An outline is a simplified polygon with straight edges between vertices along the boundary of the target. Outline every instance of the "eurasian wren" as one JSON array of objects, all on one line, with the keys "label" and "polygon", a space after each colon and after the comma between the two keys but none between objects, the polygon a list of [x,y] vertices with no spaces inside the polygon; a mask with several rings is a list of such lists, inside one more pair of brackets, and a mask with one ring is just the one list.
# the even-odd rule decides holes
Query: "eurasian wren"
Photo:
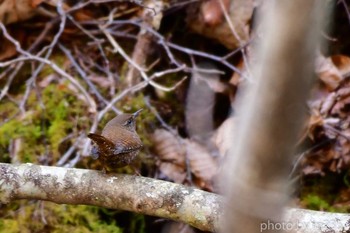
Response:
[{"label": "eurasian wren", "polygon": [[99,158],[103,166],[103,170],[104,172],[129,165],[135,158],[139,151],[143,145],[136,131],[135,126],[135,119],[138,115],[142,109],[141,109],[132,114],[122,114],[117,116],[108,122],[105,126],[101,134],[89,133],[88,136],[94,143],[91,152],[93,158],[95,159]]}]

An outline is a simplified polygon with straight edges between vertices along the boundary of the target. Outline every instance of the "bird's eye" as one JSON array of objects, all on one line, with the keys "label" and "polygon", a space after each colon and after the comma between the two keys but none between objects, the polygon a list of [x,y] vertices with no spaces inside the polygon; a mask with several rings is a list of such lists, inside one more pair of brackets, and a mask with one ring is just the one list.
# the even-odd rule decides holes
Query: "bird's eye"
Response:
[{"label": "bird's eye", "polygon": [[132,124],[133,120],[131,118],[129,119],[125,122],[125,125],[129,125]]}]

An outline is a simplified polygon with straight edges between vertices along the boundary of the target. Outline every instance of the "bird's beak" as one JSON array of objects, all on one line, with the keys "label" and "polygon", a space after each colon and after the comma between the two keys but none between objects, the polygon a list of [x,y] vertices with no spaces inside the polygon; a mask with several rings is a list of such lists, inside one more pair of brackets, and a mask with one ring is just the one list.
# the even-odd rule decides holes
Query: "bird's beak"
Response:
[{"label": "bird's beak", "polygon": [[133,118],[136,118],[143,109],[140,109],[131,115],[133,115]]}]

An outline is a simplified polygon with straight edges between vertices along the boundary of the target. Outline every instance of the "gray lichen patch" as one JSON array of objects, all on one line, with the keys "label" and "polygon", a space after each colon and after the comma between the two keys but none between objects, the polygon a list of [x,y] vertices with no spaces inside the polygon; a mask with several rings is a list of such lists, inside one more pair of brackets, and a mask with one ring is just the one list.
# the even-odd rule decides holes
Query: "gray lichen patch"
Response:
[{"label": "gray lichen patch", "polygon": [[1,179],[0,184],[0,203],[6,204],[10,202],[16,191],[20,186],[19,182],[18,181],[19,177],[16,170],[12,167],[4,166],[0,165],[0,175]]},{"label": "gray lichen patch", "polygon": [[75,204],[84,204],[116,209],[126,210],[154,216],[187,222],[194,226],[204,230],[213,229],[213,227],[208,227],[207,223],[215,224],[215,218],[210,217],[210,208],[215,200],[211,201],[209,193],[180,185],[144,177],[115,174],[103,174],[102,172],[80,169],[69,169],[58,167],[41,166],[29,164],[25,164],[17,166],[6,164],[0,164],[0,200],[4,203],[16,199],[24,199],[22,198],[52,201],[56,203]]},{"label": "gray lichen patch", "polygon": [[183,205],[185,197],[181,191],[181,187],[178,187],[173,190],[165,195],[164,198],[164,205],[170,214],[174,214],[179,212],[180,207]]}]

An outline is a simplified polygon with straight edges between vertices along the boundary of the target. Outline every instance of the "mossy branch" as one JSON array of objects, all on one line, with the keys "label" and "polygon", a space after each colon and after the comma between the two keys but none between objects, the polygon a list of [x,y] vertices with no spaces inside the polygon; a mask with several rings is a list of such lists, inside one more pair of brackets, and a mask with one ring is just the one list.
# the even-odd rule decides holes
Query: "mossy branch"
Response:
[{"label": "mossy branch", "polygon": [[197,189],[177,184],[145,177],[120,174],[106,175],[99,171],[83,169],[75,169],[58,167],[42,166],[30,164],[15,165],[0,163],[0,203],[7,203],[12,200],[21,199],[33,199],[50,201],[61,204],[83,204],[130,211],[184,222],[202,230],[209,231],[217,231],[219,228],[219,223],[220,213],[223,209],[222,200],[220,196]]},{"label": "mossy branch", "polygon": [[[43,166],[28,164],[16,165],[0,163],[0,203],[6,203],[18,199],[31,199],[44,200],[62,204],[83,204],[130,211],[184,222],[202,230],[218,232],[222,228],[222,224],[224,202],[221,196],[181,185],[145,177],[118,174],[108,175],[93,170]],[[286,211],[283,223],[266,222],[260,223],[260,230],[266,230],[266,228],[286,226],[286,230],[296,230],[300,232],[319,232],[330,227],[337,232],[349,229],[350,215],[297,209],[290,209]]]}]

